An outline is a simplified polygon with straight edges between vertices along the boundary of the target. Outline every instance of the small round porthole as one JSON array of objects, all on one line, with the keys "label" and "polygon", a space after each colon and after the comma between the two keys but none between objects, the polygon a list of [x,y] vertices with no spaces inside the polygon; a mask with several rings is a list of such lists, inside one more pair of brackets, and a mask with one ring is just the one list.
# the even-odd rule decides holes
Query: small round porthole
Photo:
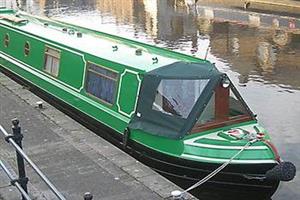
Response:
[{"label": "small round porthole", "polygon": [[25,41],[24,50],[24,55],[27,56],[29,55],[30,51],[30,45],[28,41],[26,43]]},{"label": "small round porthole", "polygon": [[8,33],[6,33],[4,39],[4,46],[7,47],[9,46],[10,38]]}]

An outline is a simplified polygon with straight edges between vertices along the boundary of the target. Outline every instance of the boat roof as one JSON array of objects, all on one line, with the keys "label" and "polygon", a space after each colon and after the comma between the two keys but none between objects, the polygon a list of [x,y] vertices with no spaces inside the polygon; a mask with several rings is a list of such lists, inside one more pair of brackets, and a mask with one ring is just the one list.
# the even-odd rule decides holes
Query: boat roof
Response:
[{"label": "boat roof", "polygon": [[[169,64],[180,61],[191,62],[206,63],[208,67],[214,68],[214,66],[208,61],[168,50],[117,36],[93,30],[56,20],[34,16],[23,12],[6,9],[0,9],[0,23],[12,28],[16,31],[21,31],[22,33],[32,37],[37,37],[40,39],[45,39],[59,46],[63,46],[68,50],[74,50],[82,52],[124,65],[125,65],[139,71],[148,72]],[[77,33],[83,34],[78,38]]]}]

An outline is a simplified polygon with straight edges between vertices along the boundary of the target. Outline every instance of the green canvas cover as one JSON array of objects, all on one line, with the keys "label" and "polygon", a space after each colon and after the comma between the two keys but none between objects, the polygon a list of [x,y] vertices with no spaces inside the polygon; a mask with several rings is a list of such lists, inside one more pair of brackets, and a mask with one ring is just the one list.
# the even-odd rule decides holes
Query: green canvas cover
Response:
[{"label": "green canvas cover", "polygon": [[214,88],[220,81],[226,75],[218,71],[214,65],[208,62],[198,63],[176,62],[151,71],[145,74],[142,83],[136,112],[129,125],[129,128],[134,129],[140,129],[154,135],[157,135],[175,139],[182,138],[185,134],[191,130],[205,106],[205,102],[209,100],[212,94]]}]

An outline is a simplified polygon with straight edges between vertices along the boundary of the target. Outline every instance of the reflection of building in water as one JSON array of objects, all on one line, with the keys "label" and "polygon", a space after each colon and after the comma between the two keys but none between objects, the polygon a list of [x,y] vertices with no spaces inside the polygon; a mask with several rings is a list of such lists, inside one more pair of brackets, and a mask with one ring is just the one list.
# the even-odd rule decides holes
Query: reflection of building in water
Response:
[{"label": "reflection of building in water", "polygon": [[38,0],[40,1],[32,0],[2,0],[4,6],[8,8],[17,9],[25,10],[26,12],[36,14],[43,15],[43,13],[45,5],[46,0]]},{"label": "reflection of building in water", "polygon": [[273,47],[270,43],[266,42],[259,42],[257,46],[256,53],[256,57],[258,66],[265,72],[272,72],[274,68],[276,60],[276,55],[275,51]]},{"label": "reflection of building in water", "polygon": [[142,0],[138,1],[132,0],[99,0],[97,4],[97,9],[104,13],[108,13],[114,17],[117,22],[125,22],[133,25],[136,29],[140,31],[145,31],[149,35],[157,39],[166,41],[167,45],[175,48],[180,41],[180,39],[186,36],[192,36],[192,47],[197,47],[197,23],[193,15],[189,15],[187,12],[187,6],[183,0]]},{"label": "reflection of building in water", "polygon": [[289,35],[286,31],[282,30],[273,30],[272,38],[274,43],[280,47],[286,46],[290,41],[290,39]]},{"label": "reflection of building in water", "polygon": [[188,37],[191,41],[191,45],[192,49],[196,49],[198,44],[198,37],[197,22],[194,16],[190,14],[181,12],[176,12],[176,10],[180,4],[175,5],[176,1],[174,0],[165,1],[161,0],[158,3],[158,31],[157,38],[165,41],[170,48],[176,48],[182,38],[185,38],[186,43]]},{"label": "reflection of building in water", "polygon": [[97,3],[97,9],[101,11],[103,13],[109,13],[109,14],[114,16],[116,20],[117,23],[133,23],[133,19],[134,13],[133,15],[134,9],[133,10],[134,4],[134,0],[98,0]]},{"label": "reflection of building in water", "polygon": [[189,12],[189,8],[187,3],[186,0],[175,0],[174,4],[175,8],[174,10],[179,13],[183,13],[185,14]]},{"label": "reflection of building in water", "polygon": [[300,35],[291,34],[283,31],[264,30],[262,31],[252,28],[248,28],[247,26],[234,25],[227,23],[214,23],[212,32],[210,35],[211,53],[217,56],[217,57],[225,59],[231,65],[231,69],[239,73],[240,75],[239,79],[240,83],[244,83],[248,82],[249,77],[253,77],[253,75],[260,75],[262,79],[266,80],[268,82],[286,86],[292,88],[300,88],[300,66],[296,63],[300,63]]},{"label": "reflection of building in water", "polygon": [[159,11],[158,13],[159,21],[162,20],[159,24],[159,32],[161,37],[165,36],[167,35],[172,37],[167,39],[176,39],[180,38],[184,36],[189,36],[194,35],[197,31],[196,22],[194,18],[194,16],[182,12],[178,13],[175,9],[179,9],[180,5],[175,5],[176,1],[161,1],[163,0],[159,1]]},{"label": "reflection of building in water", "polygon": [[83,1],[81,0],[5,0],[6,2],[6,6],[8,7],[15,8],[13,9],[19,8],[29,13],[40,15],[49,15],[62,14],[74,11],[79,11],[89,9],[89,10],[94,9],[95,9],[96,5],[96,0]]},{"label": "reflection of building in water", "polygon": [[133,0],[97,0],[97,9],[102,13],[106,14],[107,13],[115,18],[117,24],[122,23],[133,25],[136,29],[144,31],[148,34],[152,36],[156,36],[157,32],[157,12],[158,7],[157,2],[159,0],[143,0],[139,1]]},{"label": "reflection of building in water", "polygon": [[20,7],[21,4],[22,6],[23,1],[21,0],[3,0],[1,1],[0,2],[0,7],[4,7],[14,9],[16,9]]},{"label": "reflection of building in water", "polygon": [[198,28],[200,32],[200,34],[205,34],[203,35],[211,33],[213,25],[213,21],[211,19],[203,18],[198,18],[197,22]]},{"label": "reflection of building in water", "polygon": [[143,3],[144,3],[145,11],[145,29],[147,34],[152,36],[156,36],[157,34],[157,23],[158,23],[157,19],[158,9],[157,0],[144,0]]}]

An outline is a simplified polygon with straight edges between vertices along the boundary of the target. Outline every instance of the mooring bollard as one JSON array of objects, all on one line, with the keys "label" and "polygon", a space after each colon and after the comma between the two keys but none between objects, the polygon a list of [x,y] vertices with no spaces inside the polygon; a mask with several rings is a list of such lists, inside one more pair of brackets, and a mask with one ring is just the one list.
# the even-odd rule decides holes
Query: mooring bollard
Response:
[{"label": "mooring bollard", "polygon": [[172,190],[171,195],[173,200],[184,200],[183,193],[181,191],[177,190],[173,191]]},{"label": "mooring bollard", "polygon": [[[17,180],[22,187],[27,194],[28,192],[27,187],[28,179],[26,176],[24,161],[23,157],[16,151],[17,161],[18,171],[19,175],[19,179]],[[12,137],[17,144],[22,150],[22,142],[23,136],[21,133],[21,128],[19,125],[19,120],[16,118],[12,120],[12,125],[13,123],[12,129],[13,133]],[[23,196],[22,195],[22,200],[26,200],[27,199]]]},{"label": "mooring bollard", "polygon": [[86,192],[84,195],[84,200],[92,200],[93,199],[93,195],[89,192]]}]

